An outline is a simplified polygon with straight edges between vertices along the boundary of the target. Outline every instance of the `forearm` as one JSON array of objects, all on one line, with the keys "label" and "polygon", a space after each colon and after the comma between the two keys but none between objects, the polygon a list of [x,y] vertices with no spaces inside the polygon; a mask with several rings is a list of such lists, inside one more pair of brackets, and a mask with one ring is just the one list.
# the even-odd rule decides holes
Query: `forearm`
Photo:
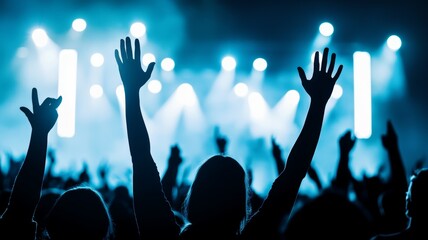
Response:
[{"label": "forearm", "polygon": [[274,182],[267,198],[263,204],[262,210],[263,209],[269,212],[269,219],[273,220],[275,223],[279,223],[282,217],[290,213],[293,207],[301,183],[306,174],[311,163],[320,134],[325,106],[311,103],[306,119],[301,132],[292,149],[288,158],[285,168]]},{"label": "forearm", "polygon": [[161,181],[163,189],[164,192],[167,199],[171,204],[173,200],[172,193],[174,186],[176,186],[177,183],[176,182],[178,171],[178,166],[173,166],[169,165]]},{"label": "forearm", "polygon": [[278,175],[281,174],[282,170],[283,171],[285,167],[284,159],[283,161],[282,157],[275,157],[275,161]]},{"label": "forearm", "polygon": [[392,149],[388,149],[388,153],[391,169],[391,185],[395,188],[400,188],[405,191],[407,190],[407,179],[401,155],[397,145],[397,147]]},{"label": "forearm", "polygon": [[31,220],[40,197],[45,167],[45,163],[47,147],[47,134],[34,132],[33,130],[31,137],[29,146],[26,157],[15,180],[10,199],[7,212],[12,216],[19,215],[20,219]]},{"label": "forearm", "polygon": [[333,183],[334,187],[347,191],[351,178],[351,174],[349,168],[349,153],[340,151],[340,155],[339,162],[336,174],[336,178],[335,178]]}]

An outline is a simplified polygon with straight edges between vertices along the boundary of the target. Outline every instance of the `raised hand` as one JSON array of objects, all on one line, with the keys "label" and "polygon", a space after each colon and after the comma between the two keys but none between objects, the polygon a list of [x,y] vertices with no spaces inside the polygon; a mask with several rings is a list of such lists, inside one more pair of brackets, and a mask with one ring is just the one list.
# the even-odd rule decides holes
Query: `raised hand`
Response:
[{"label": "raised hand", "polygon": [[215,134],[215,139],[218,150],[220,154],[225,154],[226,152],[227,138],[225,136],[221,136],[219,132],[219,128],[220,127],[216,126],[214,136]]},{"label": "raised hand", "polygon": [[326,104],[331,95],[333,88],[343,69],[343,65],[340,65],[335,75],[333,77],[333,72],[336,58],[336,54],[334,52],[331,57],[331,61],[329,66],[327,70],[327,62],[329,49],[325,47],[322,57],[321,70],[319,64],[319,52],[317,51],[315,55],[313,75],[311,79],[312,80],[308,80],[304,71],[301,67],[298,67],[298,71],[304,88],[306,92],[310,95],[311,99],[316,101],[320,103]]},{"label": "raised hand", "polygon": [[387,124],[387,133],[381,136],[383,147],[384,145],[385,149],[390,150],[398,148],[398,142],[397,135],[391,121],[388,121]]},{"label": "raised hand", "polygon": [[275,159],[282,159],[282,150],[281,150],[279,145],[276,142],[275,138],[272,135],[271,139],[272,149],[272,153]]},{"label": "raised hand", "polygon": [[152,73],[155,64],[154,62],[150,63],[146,71],[143,70],[141,66],[141,56],[140,43],[138,39],[135,39],[135,51],[133,54],[130,37],[126,37],[126,40],[120,39],[120,56],[117,48],[115,51],[115,56],[119,71],[125,90],[134,89],[138,91],[149,79]]},{"label": "raised hand", "polygon": [[180,155],[180,149],[178,145],[178,144],[171,146],[169,161],[169,166],[176,166],[178,167],[182,162],[183,161]]},{"label": "raised hand", "polygon": [[349,130],[345,132],[346,133],[342,135],[339,141],[339,144],[341,153],[348,154],[353,148],[356,142],[356,138],[351,136],[351,131]]},{"label": "raised hand", "polygon": [[33,87],[32,92],[32,97],[33,113],[27,107],[21,107],[20,110],[25,114],[29,121],[32,127],[33,131],[39,132],[43,134],[47,134],[51,130],[55,123],[58,117],[57,108],[60,104],[62,100],[61,96],[56,99],[52,98],[46,98],[40,106],[39,103],[37,89]]}]

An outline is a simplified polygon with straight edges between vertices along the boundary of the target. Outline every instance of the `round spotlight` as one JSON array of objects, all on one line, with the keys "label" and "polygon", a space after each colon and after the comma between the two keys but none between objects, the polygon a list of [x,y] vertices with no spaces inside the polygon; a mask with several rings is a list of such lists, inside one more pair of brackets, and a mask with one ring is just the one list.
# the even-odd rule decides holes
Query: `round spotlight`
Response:
[{"label": "round spotlight", "polygon": [[248,86],[244,83],[237,83],[234,87],[234,91],[237,96],[240,97],[245,97],[248,93]]},{"label": "round spotlight", "polygon": [[340,85],[336,84],[335,84],[333,89],[332,96],[333,99],[337,99],[341,98],[341,97],[343,94],[343,89]]},{"label": "round spotlight", "polygon": [[387,44],[388,46],[391,50],[396,51],[400,49],[402,44],[402,43],[401,39],[397,36],[395,35],[390,36],[387,40]]},{"label": "round spotlight", "polygon": [[322,35],[328,37],[332,35],[334,31],[334,29],[333,25],[327,22],[322,23],[319,27],[319,30]]},{"label": "round spotlight", "polygon": [[169,58],[164,58],[161,62],[161,68],[165,71],[172,71],[174,68],[175,67],[175,63],[173,59]]},{"label": "round spotlight", "polygon": [[262,71],[266,70],[267,66],[267,61],[265,59],[261,58],[258,58],[254,60],[253,64],[253,68],[258,71]]},{"label": "round spotlight", "polygon": [[136,22],[131,25],[130,30],[131,35],[136,38],[139,38],[145,35],[146,31],[146,27],[143,23],[139,22]]},{"label": "round spotlight", "polygon": [[90,61],[92,65],[92,66],[96,67],[100,67],[102,66],[104,62],[104,58],[102,54],[98,53],[94,53],[91,57]]},{"label": "round spotlight", "polygon": [[143,55],[142,60],[143,65],[148,66],[151,62],[155,62],[156,60],[155,56],[151,53],[147,53]]},{"label": "round spotlight", "polygon": [[77,32],[81,32],[85,30],[87,26],[87,24],[85,20],[81,18],[77,18],[79,19],[75,19],[72,23],[72,28]]},{"label": "round spotlight", "polygon": [[155,94],[159,93],[162,89],[162,85],[160,81],[158,80],[150,80],[148,83],[148,89],[151,93]]},{"label": "round spotlight", "polygon": [[235,69],[237,64],[235,59],[234,58],[230,56],[225,56],[227,57],[224,57],[221,64],[222,64],[223,69],[225,69],[227,71],[231,71]]},{"label": "round spotlight", "polygon": [[103,89],[100,85],[96,84],[95,84],[90,87],[90,96],[95,99],[100,98],[103,94]]},{"label": "round spotlight", "polygon": [[46,46],[48,42],[49,38],[45,30],[40,28],[36,28],[32,33],[32,39],[35,45],[40,48]]},{"label": "round spotlight", "polygon": [[184,83],[180,85],[177,90],[179,92],[180,96],[179,98],[183,105],[184,104],[186,106],[193,106],[195,105],[197,101],[196,96],[194,92],[193,87],[188,83]]},{"label": "round spotlight", "polygon": [[289,90],[288,92],[287,90],[286,96],[287,100],[288,100],[293,103],[295,103],[295,104],[299,102],[300,98],[300,93],[299,95],[298,91],[294,90]]}]

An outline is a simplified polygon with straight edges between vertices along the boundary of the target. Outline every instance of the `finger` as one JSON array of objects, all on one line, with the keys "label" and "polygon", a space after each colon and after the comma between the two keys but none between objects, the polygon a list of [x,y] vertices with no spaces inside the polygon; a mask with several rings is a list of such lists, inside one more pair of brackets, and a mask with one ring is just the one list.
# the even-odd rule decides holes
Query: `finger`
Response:
[{"label": "finger", "polygon": [[343,65],[340,65],[334,77],[333,78],[334,81],[336,82],[340,75],[342,71],[343,67]]},{"label": "finger", "polygon": [[38,93],[36,88],[33,88],[32,91],[32,97],[33,111],[35,111],[40,106],[39,103],[38,97]]},{"label": "finger", "polygon": [[150,78],[155,65],[155,62],[151,62],[148,67],[146,71],[146,73],[148,76],[148,78]]},{"label": "finger", "polygon": [[123,64],[123,63],[119,55],[119,52],[116,48],[115,53],[115,57],[116,61],[119,66],[122,64]]},{"label": "finger", "polygon": [[55,98],[51,105],[52,105],[56,110],[61,103],[62,101],[62,96],[59,96],[56,100]]},{"label": "finger", "polygon": [[304,71],[301,67],[298,67],[298,71],[300,79],[301,79],[302,83],[307,81],[307,79],[306,75]]},{"label": "finger", "polygon": [[141,62],[141,57],[140,42],[138,39],[135,39],[135,54],[134,59],[138,62],[136,63],[141,63],[140,60]]},{"label": "finger", "polygon": [[120,43],[121,57],[123,62],[128,59],[126,50],[125,49],[125,41],[122,39],[121,38]]},{"label": "finger", "polygon": [[319,53],[320,52],[316,51],[314,61],[314,74],[319,71]]},{"label": "finger", "polygon": [[29,120],[31,119],[33,114],[32,113],[28,108],[24,107],[20,107],[20,109],[26,116]]},{"label": "finger", "polygon": [[333,72],[336,59],[336,55],[334,52],[331,57],[331,60],[329,68],[327,73],[330,77],[331,76]]},{"label": "finger", "polygon": [[129,37],[126,37],[126,48],[128,60],[132,60],[133,56],[132,50],[131,41]]},{"label": "finger", "polygon": [[321,66],[321,70],[322,72],[326,72],[326,69],[328,57],[329,49],[327,48],[325,48],[323,52]]}]

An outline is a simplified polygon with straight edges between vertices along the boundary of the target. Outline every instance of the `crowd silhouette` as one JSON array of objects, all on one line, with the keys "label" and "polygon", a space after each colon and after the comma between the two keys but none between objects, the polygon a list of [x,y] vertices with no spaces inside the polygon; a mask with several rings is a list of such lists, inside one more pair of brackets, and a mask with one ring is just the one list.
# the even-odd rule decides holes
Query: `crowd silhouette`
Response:
[{"label": "crowd silhouette", "polygon": [[[150,79],[155,63],[150,63],[146,70],[142,70],[140,42],[137,38],[132,45],[131,38],[120,39],[119,47],[114,53],[125,92],[126,126],[132,166],[132,193],[124,184],[112,188],[108,182],[109,166],[107,162],[100,165],[97,171],[101,184],[95,188],[88,172],[88,165],[84,166],[77,179],[55,175],[52,169],[58,161],[54,150],[48,148],[48,135],[58,118],[57,108],[61,103],[62,98],[46,98],[40,105],[37,89],[32,89],[32,111],[26,107],[20,108],[29,121],[32,130],[27,153],[24,159],[17,159],[8,154],[9,168],[6,173],[0,166],[0,239],[130,239],[372,239],[427,239],[426,227],[428,212],[428,171],[421,162],[416,166],[408,183],[409,174],[405,169],[399,146],[398,136],[391,121],[386,122],[386,133],[380,137],[383,147],[388,155],[390,174],[386,181],[378,175],[358,179],[353,176],[350,167],[351,153],[357,141],[349,129],[338,140],[339,159],[335,176],[329,184],[322,184],[317,170],[311,164],[321,133],[326,106],[334,87],[342,72],[343,65],[336,68],[336,53],[329,55],[329,49],[325,48],[320,59],[320,53],[316,52],[313,66],[314,70],[310,80],[301,66],[297,68],[302,86],[310,99],[310,103],[303,126],[287,158],[283,158],[284,153],[273,136],[271,140],[271,154],[278,174],[266,197],[258,195],[251,185],[253,176],[251,168],[243,166],[231,156],[227,155],[228,139],[216,127],[214,139],[218,154],[206,159],[199,167],[192,183],[178,180],[178,173],[183,161],[179,144],[171,146],[165,173],[161,178],[151,152],[151,142],[141,110],[140,90]],[[306,196],[298,190],[306,175],[315,185],[318,192],[314,197]]]}]

